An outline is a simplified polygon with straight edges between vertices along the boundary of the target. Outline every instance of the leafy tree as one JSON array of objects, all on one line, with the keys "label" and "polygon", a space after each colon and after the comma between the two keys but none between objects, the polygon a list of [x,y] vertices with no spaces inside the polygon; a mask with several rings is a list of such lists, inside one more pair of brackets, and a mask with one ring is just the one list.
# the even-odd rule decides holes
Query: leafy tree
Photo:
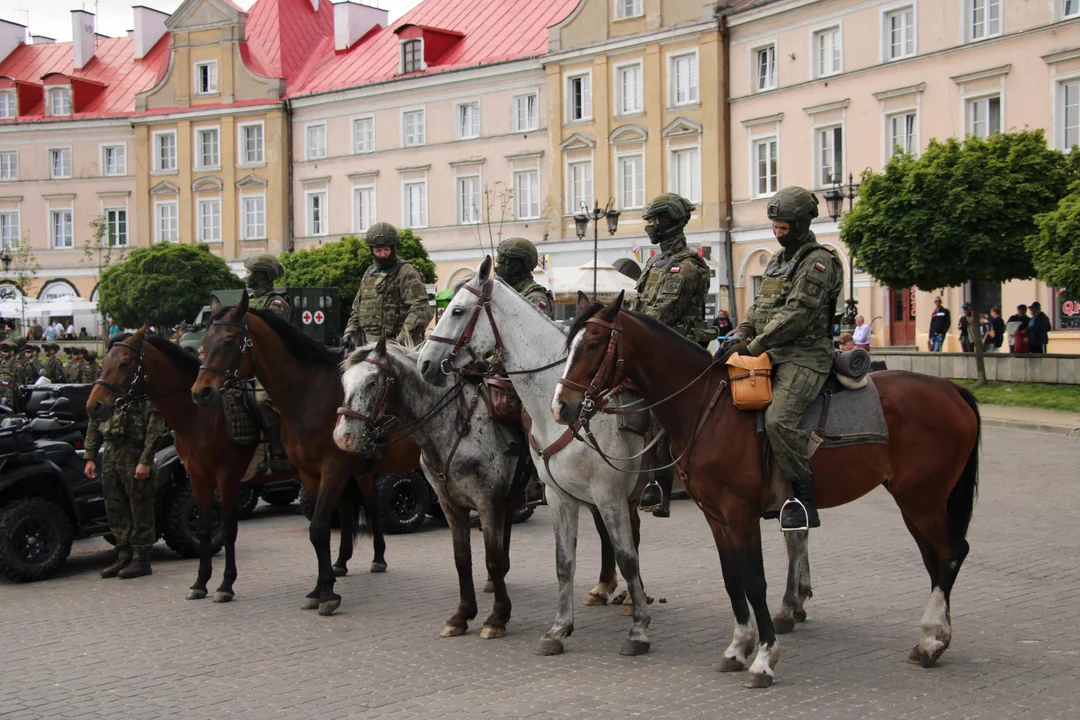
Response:
[{"label": "leafy tree", "polygon": [[1069,193],[1059,201],[1055,209],[1036,218],[1039,234],[1028,239],[1028,248],[1032,254],[1036,276],[1053,287],[1066,289],[1072,297],[1080,296],[1080,151],[1075,147],[1069,157],[1071,174],[1073,181],[1069,188]]},{"label": "leafy tree", "polygon": [[191,320],[207,302],[210,293],[215,290],[240,288],[244,283],[222,259],[211,253],[207,245],[161,243],[132,251],[126,260],[103,271],[99,286],[99,308],[122,327],[137,327],[146,321],[160,328]]}]

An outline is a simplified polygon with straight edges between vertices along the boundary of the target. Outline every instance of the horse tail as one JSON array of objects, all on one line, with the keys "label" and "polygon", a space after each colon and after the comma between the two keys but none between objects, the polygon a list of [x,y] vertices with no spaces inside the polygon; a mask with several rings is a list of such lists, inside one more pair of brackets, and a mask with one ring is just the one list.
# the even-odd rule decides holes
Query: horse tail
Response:
[{"label": "horse tail", "polygon": [[343,507],[351,507],[354,522],[341,524],[343,533],[348,526],[352,531],[350,539],[354,549],[358,543],[360,537],[368,532],[370,528],[363,496],[359,483],[354,476],[350,476],[346,482],[343,494],[343,500],[348,500],[347,504],[342,502]]},{"label": "horse tail", "polygon": [[981,417],[975,396],[967,388],[954,384],[961,397],[975,415],[976,429],[976,441],[970,453],[960,477],[948,497],[946,510],[949,523],[960,537],[965,537],[969,526],[978,492],[979,470],[979,454],[981,442]]}]

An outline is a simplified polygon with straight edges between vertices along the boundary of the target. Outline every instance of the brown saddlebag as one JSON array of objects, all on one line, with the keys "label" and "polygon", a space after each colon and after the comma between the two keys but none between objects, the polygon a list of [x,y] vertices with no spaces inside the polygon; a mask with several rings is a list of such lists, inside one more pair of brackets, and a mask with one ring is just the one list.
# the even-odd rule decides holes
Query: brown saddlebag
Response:
[{"label": "brown saddlebag", "polygon": [[488,409],[489,417],[493,420],[516,425],[521,424],[521,416],[522,404],[511,382],[504,378],[491,378],[485,377],[484,383],[488,391]]},{"label": "brown saddlebag", "polygon": [[731,355],[726,362],[729,378],[733,403],[737,409],[751,411],[764,410],[772,401],[771,376],[772,366],[768,355],[763,353],[761,356]]}]

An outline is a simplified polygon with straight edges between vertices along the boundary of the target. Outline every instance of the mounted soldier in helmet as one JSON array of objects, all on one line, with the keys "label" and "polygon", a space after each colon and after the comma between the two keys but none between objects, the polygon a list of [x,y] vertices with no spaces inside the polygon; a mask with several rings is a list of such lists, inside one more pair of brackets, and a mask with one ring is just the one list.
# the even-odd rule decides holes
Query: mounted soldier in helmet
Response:
[{"label": "mounted soldier in helmet", "polygon": [[780,476],[788,482],[797,501],[788,501],[782,508],[780,518],[781,528],[788,531],[820,526],[820,522],[814,500],[814,488],[809,457],[809,434],[799,429],[802,415],[821,390],[833,365],[832,321],[837,300],[842,291],[842,265],[834,251],[819,244],[810,228],[811,222],[818,214],[818,199],[802,187],[792,186],[780,190],[769,202],[767,209],[774,235],[783,248],[774,254],[764,273],[756,301],[720,352],[750,341],[738,348],[737,353],[756,356],[767,352],[772,363],[772,401],[765,412],[765,427]]},{"label": "mounted soldier in helmet", "polygon": [[249,294],[249,308],[269,311],[287,322],[291,321],[292,309],[288,294],[274,287],[274,282],[284,275],[284,268],[277,258],[269,254],[258,254],[245,259],[244,266],[247,271],[246,284]]},{"label": "mounted soldier in helmet", "polygon": [[[705,320],[705,301],[709,288],[710,270],[701,257],[687,246],[684,229],[696,207],[689,201],[673,192],[658,195],[641,214],[646,223],[645,230],[652,244],[660,244],[661,253],[650,258],[637,281],[636,296],[629,304],[629,309],[653,317],[689,339],[704,346],[716,336],[715,328],[707,327]],[[674,474],[673,466],[654,471],[652,480],[643,491],[640,503],[642,508],[655,507],[654,516],[668,517]],[[650,459],[657,466],[672,464],[669,443],[665,440],[658,444]]]},{"label": "mounted soldier in helmet", "polygon": [[496,258],[495,274],[550,318],[553,318],[554,301],[549,291],[534,280],[532,272],[538,263],[538,253],[534,244],[525,238],[516,237],[504,240],[498,247]]},{"label": "mounted soldier in helmet", "polygon": [[424,340],[424,332],[433,315],[419,269],[396,256],[401,237],[396,228],[388,223],[380,222],[371,226],[364,237],[372,251],[373,262],[364,275],[354,301],[342,343],[349,350],[382,336],[406,346],[417,346]]}]

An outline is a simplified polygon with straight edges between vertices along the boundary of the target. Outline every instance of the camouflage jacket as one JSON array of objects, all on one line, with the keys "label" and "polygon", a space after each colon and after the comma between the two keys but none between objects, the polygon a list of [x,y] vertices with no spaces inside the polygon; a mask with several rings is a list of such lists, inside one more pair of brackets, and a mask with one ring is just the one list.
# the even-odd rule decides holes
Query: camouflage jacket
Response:
[{"label": "camouflage jacket", "polygon": [[287,322],[291,322],[292,312],[292,307],[288,295],[285,293],[274,290],[258,297],[251,297],[249,300],[249,307],[253,309],[269,311]]},{"label": "camouflage jacket", "polygon": [[672,254],[662,253],[650,258],[637,282],[637,294],[628,308],[655,318],[694,342],[706,343],[717,335],[715,329],[708,327],[705,322],[705,300],[709,290],[710,271],[703,259],[694,252],[686,248],[684,239],[682,250]]},{"label": "camouflage jacket", "polygon": [[511,286],[515,290],[522,295],[545,314],[548,318],[553,318],[554,302],[552,297],[549,291],[533,279],[531,275]]},{"label": "camouflage jacket", "polygon": [[430,305],[420,272],[411,264],[400,259],[393,267],[383,270],[373,263],[366,271],[352,306],[346,332],[364,331],[368,341],[376,341],[384,332],[388,339],[404,342],[407,337],[410,344],[417,344],[423,340],[424,332],[434,313]]},{"label": "camouflage jacket", "polygon": [[43,364],[41,370],[41,374],[49,379],[52,383],[66,383],[66,374],[64,371],[63,365],[59,359],[55,356],[46,360]]},{"label": "camouflage jacket", "polygon": [[41,367],[40,362],[36,359],[28,360],[23,360],[23,384],[29,385],[34,383],[40,375]]},{"label": "camouflage jacket", "polygon": [[83,363],[75,363],[66,374],[70,382],[75,383],[86,384],[93,383],[97,378],[94,373],[94,366],[89,363],[85,362]]},{"label": "camouflage jacket", "polygon": [[17,390],[17,385],[15,373],[12,367],[12,361],[4,360],[0,360],[0,403],[14,410]]},{"label": "camouflage jacket", "polygon": [[127,449],[140,451],[138,462],[147,465],[152,463],[155,447],[159,441],[168,431],[167,425],[149,400],[115,408],[112,418],[102,423],[93,420],[89,420],[85,444],[85,456],[92,459],[102,445],[107,443],[112,449]]},{"label": "camouflage jacket", "polygon": [[758,295],[746,318],[736,329],[736,333],[742,333],[752,339],[748,347],[753,356],[767,351],[774,365],[789,362],[821,372],[829,372],[833,361],[832,323],[836,302],[842,290],[842,265],[835,252],[817,243],[815,236],[811,232],[809,240],[791,253],[782,249],[774,254],[764,273]]}]

